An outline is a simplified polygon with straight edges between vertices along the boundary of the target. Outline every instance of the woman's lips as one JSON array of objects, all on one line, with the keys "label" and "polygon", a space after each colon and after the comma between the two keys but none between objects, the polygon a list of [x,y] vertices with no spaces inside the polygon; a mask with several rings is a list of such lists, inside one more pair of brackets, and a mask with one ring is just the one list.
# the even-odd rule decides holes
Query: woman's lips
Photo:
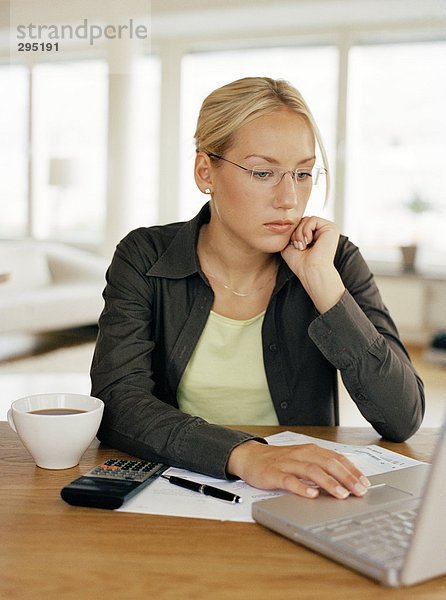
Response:
[{"label": "woman's lips", "polygon": [[265,228],[274,233],[284,234],[285,233],[291,232],[294,227],[293,223],[289,221],[277,221],[264,224]]}]

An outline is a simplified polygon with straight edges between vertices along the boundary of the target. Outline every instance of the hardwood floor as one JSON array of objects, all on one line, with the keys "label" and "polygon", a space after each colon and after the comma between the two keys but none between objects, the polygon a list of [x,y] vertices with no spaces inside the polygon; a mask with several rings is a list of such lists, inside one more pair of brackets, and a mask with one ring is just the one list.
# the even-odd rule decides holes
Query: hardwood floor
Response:
[{"label": "hardwood floor", "polygon": [[34,394],[53,392],[64,392],[79,393],[89,395],[90,391],[89,369],[97,332],[97,327],[84,327],[71,330],[39,335],[26,334],[0,335],[0,420],[6,420],[7,411],[10,405],[15,399]]},{"label": "hardwood floor", "polygon": [[64,347],[72,347],[95,341],[97,334],[97,326],[86,326],[72,329],[40,334],[23,333],[5,334],[0,334],[0,365],[7,363],[15,362],[33,356],[46,354]]}]

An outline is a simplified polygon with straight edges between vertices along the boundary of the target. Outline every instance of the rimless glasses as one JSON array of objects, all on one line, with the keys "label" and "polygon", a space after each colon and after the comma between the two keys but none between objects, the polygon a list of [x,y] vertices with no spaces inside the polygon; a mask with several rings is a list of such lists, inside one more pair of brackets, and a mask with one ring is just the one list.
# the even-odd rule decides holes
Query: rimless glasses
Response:
[{"label": "rimless glasses", "polygon": [[325,167],[316,166],[309,168],[302,168],[288,171],[272,166],[257,166],[250,169],[236,163],[214,153],[207,153],[210,158],[222,160],[240,168],[250,174],[251,182],[267,187],[273,187],[279,184],[287,173],[291,174],[293,181],[302,189],[308,189],[320,183],[326,173]]}]

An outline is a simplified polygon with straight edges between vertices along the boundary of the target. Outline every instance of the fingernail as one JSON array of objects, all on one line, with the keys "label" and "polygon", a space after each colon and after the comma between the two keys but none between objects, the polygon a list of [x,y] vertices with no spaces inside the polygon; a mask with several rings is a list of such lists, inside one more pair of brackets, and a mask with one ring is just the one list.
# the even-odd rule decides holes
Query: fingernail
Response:
[{"label": "fingernail", "polygon": [[359,479],[362,484],[366,487],[370,487],[371,483],[370,482],[365,476],[361,476]]},{"label": "fingernail", "polygon": [[355,484],[354,488],[358,494],[363,495],[367,492],[367,490],[363,485],[359,484]]},{"label": "fingernail", "polygon": [[341,486],[337,486],[335,490],[336,494],[342,498],[346,498],[349,494],[349,491]]},{"label": "fingernail", "polygon": [[318,490],[317,490],[313,488],[307,488],[306,492],[308,496],[312,497],[316,497],[318,494]]},{"label": "fingernail", "polygon": [[302,249],[303,251],[305,247],[304,245],[301,241],[298,241],[297,244],[297,248],[302,251]]},{"label": "fingernail", "polygon": [[297,241],[293,241],[293,245],[295,249],[299,249],[299,245]]}]

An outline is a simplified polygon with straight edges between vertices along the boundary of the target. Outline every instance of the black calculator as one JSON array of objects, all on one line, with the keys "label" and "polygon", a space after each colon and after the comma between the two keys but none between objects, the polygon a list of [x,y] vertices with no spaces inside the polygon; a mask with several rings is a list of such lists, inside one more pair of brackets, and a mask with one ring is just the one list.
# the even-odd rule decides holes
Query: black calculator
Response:
[{"label": "black calculator", "polygon": [[169,467],[160,463],[138,460],[116,459],[109,459],[64,487],[61,492],[61,497],[67,502],[72,505],[111,509],[119,508],[127,500],[135,495],[161,475]]}]

